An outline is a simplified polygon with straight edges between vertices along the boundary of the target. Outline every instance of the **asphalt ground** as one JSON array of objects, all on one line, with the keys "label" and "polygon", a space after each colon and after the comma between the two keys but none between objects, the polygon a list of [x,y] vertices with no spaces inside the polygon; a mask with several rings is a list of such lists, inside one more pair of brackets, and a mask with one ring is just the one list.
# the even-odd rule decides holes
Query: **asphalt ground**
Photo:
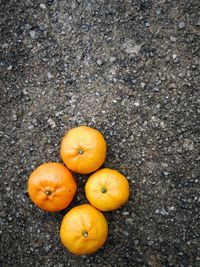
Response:
[{"label": "asphalt ground", "polygon": [[[0,183],[1,263],[1,267],[14,266],[91,267],[106,267],[150,266],[200,267],[200,217],[199,213],[200,165],[200,127],[199,56],[200,2],[184,0],[178,1],[162,0],[148,1],[142,0],[126,1],[75,1],[1,0],[0,17],[1,29],[0,46],[1,50],[0,109],[0,156],[1,176]],[[51,161],[61,162],[59,152],[61,139],[65,132],[71,128],[80,125],[88,125],[100,130],[105,136],[108,147],[107,159],[104,166],[116,169],[125,175],[129,180],[131,190],[129,202],[117,211],[105,213],[109,226],[109,235],[106,244],[97,253],[87,256],[77,257],[69,253],[62,245],[59,238],[60,223],[66,212],[74,206],[87,202],[85,197],[84,186],[88,176],[76,175],[79,188],[75,199],[66,210],[56,213],[47,213],[37,208],[29,199],[27,192],[27,182],[29,174],[41,163]]]}]

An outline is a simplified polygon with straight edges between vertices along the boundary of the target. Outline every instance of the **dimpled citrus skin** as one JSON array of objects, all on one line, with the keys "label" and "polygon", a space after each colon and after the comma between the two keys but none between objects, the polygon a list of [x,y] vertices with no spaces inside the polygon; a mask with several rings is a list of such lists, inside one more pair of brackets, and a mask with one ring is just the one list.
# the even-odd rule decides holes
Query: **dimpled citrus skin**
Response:
[{"label": "dimpled citrus skin", "polygon": [[123,205],[128,199],[129,195],[129,184],[127,179],[121,174],[118,171],[107,168],[105,168],[96,172],[90,176],[86,183],[85,188],[86,196],[88,200],[93,206],[102,211],[109,211],[117,209]]},{"label": "dimpled citrus skin", "polygon": [[31,199],[38,207],[46,211],[57,211],[61,210],[65,208],[69,205],[73,198],[77,190],[77,186],[75,181],[70,171],[66,167],[59,163],[44,163],[34,170],[30,176],[28,180],[28,192]]},{"label": "dimpled citrus skin", "polygon": [[101,166],[105,160],[106,156],[106,143],[104,138],[102,134],[98,131],[92,128],[85,126],[81,126],[72,129],[67,132],[63,139],[61,143],[61,147],[60,154],[62,159],[68,168],[73,171],[78,173],[85,174],[93,172]]},{"label": "dimpled citrus skin", "polygon": [[107,238],[108,232],[108,227],[107,222],[103,214],[92,206],[88,204],[84,204],[73,208],[65,215],[61,224],[60,231],[60,237],[62,242],[67,249],[71,252],[77,255],[81,255],[90,254],[96,252],[99,248],[103,246]]}]

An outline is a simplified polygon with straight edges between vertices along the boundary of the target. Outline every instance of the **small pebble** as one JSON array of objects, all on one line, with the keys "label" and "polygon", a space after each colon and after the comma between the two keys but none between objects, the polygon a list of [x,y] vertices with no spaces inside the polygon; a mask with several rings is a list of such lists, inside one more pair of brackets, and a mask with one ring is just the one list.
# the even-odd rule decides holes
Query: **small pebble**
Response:
[{"label": "small pebble", "polygon": [[34,126],[38,127],[36,126],[38,126],[37,120],[34,118],[32,121]]},{"label": "small pebble", "polygon": [[144,89],[146,85],[145,83],[141,82],[141,84],[140,84],[142,89]]},{"label": "small pebble", "polygon": [[46,9],[46,8],[45,4],[40,4],[40,8],[42,9]]},{"label": "small pebble", "polygon": [[82,24],[82,28],[85,32],[89,32],[91,28],[92,27],[88,24],[84,24],[83,26]]},{"label": "small pebble", "polygon": [[163,208],[159,208],[161,209],[156,209],[155,212],[155,214],[160,214],[164,216],[164,215],[168,215],[169,213]]},{"label": "small pebble", "polygon": [[112,57],[109,59],[110,63],[114,63],[116,60],[116,58],[114,57]]},{"label": "small pebble", "polygon": [[34,125],[29,125],[28,128],[29,130],[33,130],[34,129]]},{"label": "small pebble", "polygon": [[48,79],[51,79],[53,76],[49,71],[47,75]]},{"label": "small pebble", "polygon": [[176,84],[174,83],[170,83],[168,86],[169,89],[173,89],[177,88]]},{"label": "small pebble", "polygon": [[167,176],[169,175],[169,172],[164,171],[164,175]]},{"label": "small pebble", "polygon": [[47,122],[48,122],[48,124],[52,127],[50,128],[55,128],[56,126],[56,124],[54,120],[50,118],[49,118]]},{"label": "small pebble", "polygon": [[185,22],[180,22],[179,25],[179,29],[181,29],[185,28]]},{"label": "small pebble", "polygon": [[159,86],[158,88],[157,86],[152,89],[154,92],[159,92]]},{"label": "small pebble", "polygon": [[139,105],[139,101],[137,101],[133,103],[134,105],[138,107]]},{"label": "small pebble", "polygon": [[122,215],[126,216],[129,215],[129,212],[122,212]]},{"label": "small pebble", "polygon": [[46,245],[48,246],[44,246],[44,248],[45,252],[49,252],[52,246],[50,245]]},{"label": "small pebble", "polygon": [[161,14],[161,9],[157,9],[159,10],[156,10],[156,14],[159,15]]},{"label": "small pebble", "polygon": [[33,30],[32,29],[29,33],[31,37],[31,38],[35,38],[36,32]]},{"label": "small pebble", "polygon": [[170,36],[170,41],[172,42],[176,42],[177,38],[172,36]]},{"label": "small pebble", "polygon": [[124,235],[127,236],[129,236],[129,232],[128,231],[124,231]]},{"label": "small pebble", "polygon": [[103,64],[103,62],[99,59],[98,58],[97,63],[99,66]]},{"label": "small pebble", "polygon": [[13,114],[13,121],[17,121],[17,115],[15,114]]}]

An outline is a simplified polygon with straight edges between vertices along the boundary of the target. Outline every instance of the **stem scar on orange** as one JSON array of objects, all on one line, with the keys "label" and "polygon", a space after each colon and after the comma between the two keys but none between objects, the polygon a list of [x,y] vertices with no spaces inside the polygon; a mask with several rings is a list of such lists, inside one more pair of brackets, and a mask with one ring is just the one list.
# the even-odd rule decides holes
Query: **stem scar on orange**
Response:
[{"label": "stem scar on orange", "polygon": [[102,165],[105,160],[106,156],[106,143],[104,138],[102,134],[98,130],[85,126],[81,126],[72,129],[67,132],[63,139],[61,143],[61,148],[60,153],[62,159],[68,168],[73,171],[78,173],[85,174],[90,173],[96,170]]},{"label": "stem scar on orange", "polygon": [[106,220],[103,214],[92,206],[88,204],[84,204],[73,208],[65,215],[61,224],[60,231],[60,237],[62,242],[67,249],[71,252],[77,255],[82,255],[89,254],[93,253],[103,246],[107,238],[108,232],[108,225]]},{"label": "stem scar on orange", "polygon": [[85,188],[86,196],[88,200],[93,206],[102,211],[109,211],[114,210],[118,208],[124,204],[128,199],[129,195],[129,184],[127,179],[121,174],[118,171],[107,168],[105,168],[96,172],[90,176],[86,183]]},{"label": "stem scar on orange", "polygon": [[69,205],[73,198],[77,189],[76,183],[70,171],[66,167],[59,163],[45,163],[36,168],[30,176],[28,180],[28,192],[31,199],[38,207],[46,211],[57,211],[61,210],[65,208]]}]

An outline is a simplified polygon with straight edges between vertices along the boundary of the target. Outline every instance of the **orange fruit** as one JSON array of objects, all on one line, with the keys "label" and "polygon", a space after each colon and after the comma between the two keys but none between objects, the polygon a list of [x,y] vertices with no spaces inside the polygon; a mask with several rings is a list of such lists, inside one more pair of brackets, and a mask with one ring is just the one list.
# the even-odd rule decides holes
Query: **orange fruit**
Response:
[{"label": "orange fruit", "polygon": [[84,204],[73,208],[65,215],[61,224],[60,231],[60,237],[62,242],[67,249],[71,252],[77,255],[81,255],[90,254],[96,251],[101,247],[102,247],[105,242],[107,238],[108,232],[108,227],[107,222],[103,214],[92,206],[88,204]]},{"label": "orange fruit", "polygon": [[32,201],[40,208],[46,211],[57,211],[61,210],[65,208],[69,205],[73,198],[75,194],[77,187],[76,183],[71,173],[66,167],[59,163],[45,163],[40,165],[37,169],[33,171],[28,180],[28,192]]},{"label": "orange fruit", "polygon": [[73,171],[78,173],[85,174],[93,172],[101,166],[105,160],[106,156],[106,144],[105,140],[103,136],[99,131],[89,127],[85,126],[81,126],[72,129],[67,132],[63,139],[61,143],[61,148],[60,153],[62,159],[68,168]]},{"label": "orange fruit", "polygon": [[90,176],[86,183],[85,188],[86,196],[88,200],[93,206],[102,211],[109,211],[114,210],[118,208],[124,204],[128,199],[129,195],[129,184],[127,179],[121,174],[118,171],[107,168],[105,168],[96,172]]}]

